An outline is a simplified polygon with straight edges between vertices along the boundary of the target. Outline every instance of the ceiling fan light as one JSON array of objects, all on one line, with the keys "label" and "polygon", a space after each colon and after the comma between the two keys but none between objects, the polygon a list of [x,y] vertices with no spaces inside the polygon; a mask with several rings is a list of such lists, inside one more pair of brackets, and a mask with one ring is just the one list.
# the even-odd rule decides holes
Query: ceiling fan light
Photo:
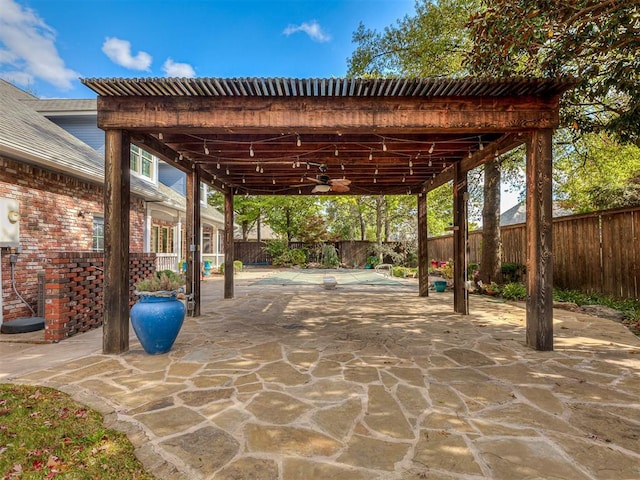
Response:
[{"label": "ceiling fan light", "polygon": [[330,191],[331,190],[331,186],[330,185],[320,184],[313,187],[312,193],[326,193]]}]

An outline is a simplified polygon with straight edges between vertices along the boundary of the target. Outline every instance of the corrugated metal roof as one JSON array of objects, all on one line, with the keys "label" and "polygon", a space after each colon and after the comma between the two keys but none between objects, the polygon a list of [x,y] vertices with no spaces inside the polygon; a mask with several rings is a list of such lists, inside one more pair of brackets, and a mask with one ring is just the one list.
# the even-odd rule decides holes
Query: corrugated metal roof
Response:
[{"label": "corrugated metal roof", "polygon": [[[99,153],[28,106],[24,92],[5,81],[0,80],[0,153],[10,157],[91,182],[98,184],[104,184],[104,159]],[[144,198],[157,200],[164,199],[153,186],[132,176],[132,192]]]},{"label": "corrugated metal roof", "polygon": [[90,78],[81,80],[83,84],[101,96],[153,96],[276,97],[478,97],[503,97],[531,95],[535,96],[560,94],[575,84],[575,80],[568,78],[547,79],[531,78],[506,78],[500,79],[478,78],[453,79],[447,78],[395,78],[381,79],[347,78],[310,78],[306,79],[284,78],[261,78],[247,77],[245,78]]}]

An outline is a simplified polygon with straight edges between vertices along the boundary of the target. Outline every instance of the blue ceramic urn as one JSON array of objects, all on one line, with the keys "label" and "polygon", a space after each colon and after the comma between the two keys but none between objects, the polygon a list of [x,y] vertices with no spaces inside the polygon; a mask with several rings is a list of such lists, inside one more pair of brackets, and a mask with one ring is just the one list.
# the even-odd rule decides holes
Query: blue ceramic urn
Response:
[{"label": "blue ceramic urn", "polygon": [[130,316],[135,333],[146,352],[150,354],[163,354],[170,350],[179,332],[184,320],[186,311],[184,303],[177,298],[176,294],[166,295],[146,295],[141,292],[139,301],[131,308]]}]

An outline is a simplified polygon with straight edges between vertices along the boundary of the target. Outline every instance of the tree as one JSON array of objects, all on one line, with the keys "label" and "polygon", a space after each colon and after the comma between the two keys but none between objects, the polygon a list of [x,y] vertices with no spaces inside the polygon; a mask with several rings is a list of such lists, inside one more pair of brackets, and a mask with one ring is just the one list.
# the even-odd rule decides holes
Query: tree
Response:
[{"label": "tree", "polygon": [[475,14],[469,24],[470,34],[475,43],[465,63],[474,73],[499,76],[539,76],[554,77],[570,75],[577,79],[577,87],[563,96],[563,124],[581,132],[607,131],[623,141],[640,142],[640,6],[636,0],[575,0],[570,2],[553,0],[541,2],[526,0],[495,0],[484,10]]},{"label": "tree", "polygon": [[[240,225],[242,230],[242,239],[247,242],[249,233],[256,225],[260,218],[263,206],[263,202],[262,197],[256,196],[241,196],[239,195],[234,197],[234,222]],[[208,202],[211,205],[221,210],[224,210],[224,195],[219,192],[215,192],[209,195]]]},{"label": "tree", "polygon": [[266,221],[275,233],[285,238],[290,242],[295,238],[301,238],[307,218],[320,214],[320,205],[317,197],[297,195],[299,196],[267,196],[263,197],[263,210]]}]

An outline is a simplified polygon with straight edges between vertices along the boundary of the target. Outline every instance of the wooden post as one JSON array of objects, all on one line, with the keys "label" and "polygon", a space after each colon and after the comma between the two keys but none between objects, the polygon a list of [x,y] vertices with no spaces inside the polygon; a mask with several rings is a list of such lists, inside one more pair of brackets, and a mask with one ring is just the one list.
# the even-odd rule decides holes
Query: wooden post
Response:
[{"label": "wooden post", "polygon": [[427,192],[418,195],[417,199],[418,209],[418,264],[419,286],[419,296],[424,297],[429,296],[429,268],[428,245],[427,210]]},{"label": "wooden post", "polygon": [[546,351],[553,351],[553,262],[552,239],[552,129],[535,130],[528,139],[527,148],[526,180],[527,184],[526,207],[527,271],[526,334],[526,343],[537,350]]},{"label": "wooden post", "polygon": [[104,207],[105,230],[104,235],[104,285],[103,354],[117,354],[126,352],[129,348],[129,259],[130,223],[129,219],[130,205],[130,140],[128,132],[121,130],[107,130],[105,134],[105,174]]},{"label": "wooden post", "polygon": [[466,287],[468,278],[468,226],[467,203],[468,199],[467,184],[467,176],[466,172],[462,172],[459,163],[454,163],[454,186],[453,190],[454,210],[454,231],[453,235],[454,249],[454,312],[466,315],[469,315],[469,304],[468,291]]},{"label": "wooden post", "polygon": [[200,277],[201,273],[200,248],[200,180],[197,169],[187,175],[186,202],[186,223],[185,221],[187,248],[187,261],[186,284],[188,294],[193,294],[194,304],[194,310],[193,315],[197,317],[200,313],[200,301],[201,287]]},{"label": "wooden post", "polygon": [[225,199],[224,208],[225,229],[224,236],[225,261],[224,278],[224,299],[230,299],[234,297],[234,268],[233,264],[234,260],[234,210],[233,212],[234,196],[230,188],[230,191],[225,192],[224,201]]}]

